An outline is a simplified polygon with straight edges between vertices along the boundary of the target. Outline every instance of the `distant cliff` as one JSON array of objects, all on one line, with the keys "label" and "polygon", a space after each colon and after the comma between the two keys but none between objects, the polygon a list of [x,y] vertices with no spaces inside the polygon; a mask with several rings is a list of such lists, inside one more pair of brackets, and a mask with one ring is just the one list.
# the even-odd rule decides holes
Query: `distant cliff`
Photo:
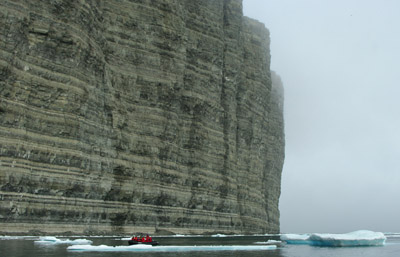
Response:
[{"label": "distant cliff", "polygon": [[159,1],[129,0],[62,0],[42,1],[2,0],[0,4],[0,233],[32,233],[117,234],[138,232],[213,233],[279,233],[279,213],[278,206],[284,151],[282,84],[271,84],[269,34],[263,24],[242,16],[242,0],[165,0]]}]

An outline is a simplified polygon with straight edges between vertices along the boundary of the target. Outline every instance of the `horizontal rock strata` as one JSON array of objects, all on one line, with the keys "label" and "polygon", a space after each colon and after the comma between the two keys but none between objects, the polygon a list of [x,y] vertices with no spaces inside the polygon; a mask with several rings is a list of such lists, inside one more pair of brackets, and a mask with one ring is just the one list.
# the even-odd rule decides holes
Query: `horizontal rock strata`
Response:
[{"label": "horizontal rock strata", "polygon": [[113,234],[166,231],[177,233],[279,233],[279,209],[280,181],[284,155],[284,146],[281,84],[271,85],[269,34],[262,24],[242,16],[242,0],[166,0],[160,1],[130,0],[60,0],[44,1],[2,0],[0,4],[0,233],[59,233]]}]

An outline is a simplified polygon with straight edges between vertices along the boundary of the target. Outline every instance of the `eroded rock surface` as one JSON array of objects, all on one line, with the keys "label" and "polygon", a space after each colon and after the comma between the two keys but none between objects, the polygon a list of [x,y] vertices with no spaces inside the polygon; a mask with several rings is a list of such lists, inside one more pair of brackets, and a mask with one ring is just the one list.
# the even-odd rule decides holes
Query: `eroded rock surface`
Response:
[{"label": "eroded rock surface", "polygon": [[279,232],[279,213],[278,206],[284,151],[282,85],[271,83],[269,33],[261,23],[242,16],[242,0],[134,0],[109,0],[105,1],[85,0],[2,0],[0,4],[0,233],[65,233],[108,234],[165,231],[180,233],[269,233]]}]

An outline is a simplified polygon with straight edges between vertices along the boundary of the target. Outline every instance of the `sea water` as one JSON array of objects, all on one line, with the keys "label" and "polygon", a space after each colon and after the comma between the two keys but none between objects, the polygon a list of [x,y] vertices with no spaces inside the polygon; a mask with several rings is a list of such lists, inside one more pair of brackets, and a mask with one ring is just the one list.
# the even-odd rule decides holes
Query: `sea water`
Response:
[{"label": "sea water", "polygon": [[[384,246],[364,247],[322,247],[306,245],[284,245],[275,249],[258,250],[259,248],[250,246],[257,246],[271,240],[279,240],[279,236],[266,235],[264,236],[221,236],[173,237],[156,237],[153,239],[159,241],[162,246],[175,246],[170,249],[175,249],[181,246],[187,248],[198,246],[226,246],[220,247],[221,251],[211,247],[209,251],[194,251],[134,252],[79,252],[67,250],[68,245],[62,244],[39,244],[35,243],[40,237],[0,237],[0,256],[21,257],[25,256],[30,257],[44,257],[48,256],[67,257],[109,257],[113,256],[124,257],[140,256],[151,257],[167,257],[171,256],[182,257],[211,257],[215,256],[222,257],[242,257],[247,256],[262,257],[332,257],[336,256],[345,257],[400,257],[400,238],[399,234],[387,234],[387,239]],[[85,239],[93,241],[92,245],[102,245],[113,246],[128,245],[126,238],[112,237],[93,238],[87,237]],[[238,245],[249,246],[238,250],[229,247]],[[63,240],[73,240],[77,238],[69,237],[67,238],[57,237]]]}]

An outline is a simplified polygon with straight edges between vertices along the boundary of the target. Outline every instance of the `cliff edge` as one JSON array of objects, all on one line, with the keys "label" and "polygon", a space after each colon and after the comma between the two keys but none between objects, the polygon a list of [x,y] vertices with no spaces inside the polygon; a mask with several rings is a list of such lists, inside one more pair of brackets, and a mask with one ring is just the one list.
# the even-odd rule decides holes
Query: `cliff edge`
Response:
[{"label": "cliff edge", "polygon": [[0,233],[12,234],[31,233],[115,234],[169,231],[175,233],[279,233],[279,208],[280,185],[284,154],[282,85],[271,85],[269,33],[261,23],[243,16],[241,0],[198,0],[129,1],[61,0],[41,1],[3,0],[0,6]]}]

